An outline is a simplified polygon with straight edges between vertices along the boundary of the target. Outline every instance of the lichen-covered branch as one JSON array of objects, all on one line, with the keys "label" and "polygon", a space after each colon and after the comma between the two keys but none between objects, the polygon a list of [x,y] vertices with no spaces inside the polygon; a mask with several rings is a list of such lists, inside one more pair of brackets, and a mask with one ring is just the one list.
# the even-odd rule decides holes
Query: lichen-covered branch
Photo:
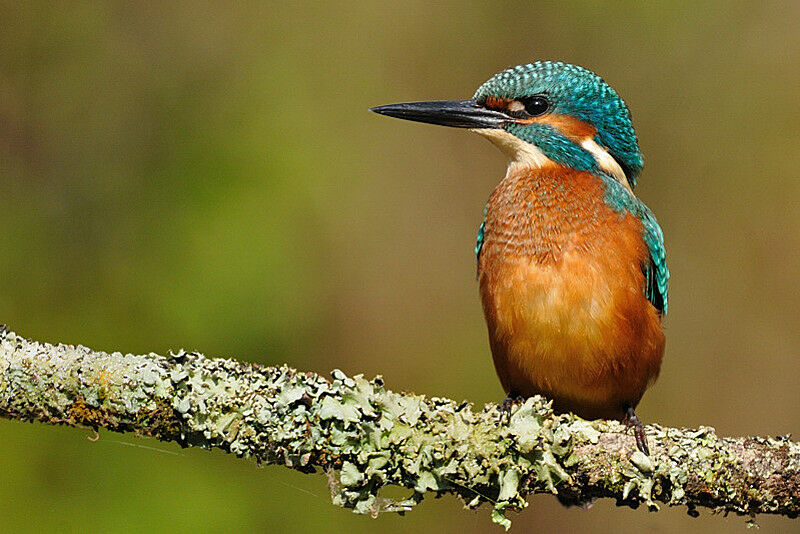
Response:
[{"label": "lichen-covered branch", "polygon": [[[800,511],[800,445],[785,438],[721,438],[708,426],[695,430],[647,426],[651,457],[636,451],[633,439],[618,422],[588,422],[570,415],[554,415],[545,399],[535,397],[514,408],[506,421],[493,404],[476,411],[470,403],[389,391],[380,378],[371,380],[334,371],[331,379],[285,367],[266,367],[181,351],[167,356],[110,354],[79,347],[31,342],[0,326],[0,415],[7,418],[130,432],[188,446],[214,447],[264,463],[284,465],[305,472],[326,471],[334,503],[374,516],[385,511],[408,511],[427,493],[456,493],[470,508],[491,502],[495,522],[509,526],[505,511],[525,508],[527,495],[539,492],[556,493],[563,501],[580,502],[606,497],[631,506],[686,505],[692,514],[697,506],[743,514],[773,513],[795,517]],[[397,501],[380,496],[381,487],[390,485],[408,488],[408,499]]]}]

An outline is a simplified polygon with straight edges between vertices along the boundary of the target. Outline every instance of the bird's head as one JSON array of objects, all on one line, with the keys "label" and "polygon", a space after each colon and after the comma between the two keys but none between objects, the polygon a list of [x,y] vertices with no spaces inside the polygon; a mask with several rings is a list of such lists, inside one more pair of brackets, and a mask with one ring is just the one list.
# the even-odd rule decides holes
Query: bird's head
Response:
[{"label": "bird's head", "polygon": [[643,163],[627,106],[614,90],[593,72],[578,66],[557,62],[543,61],[510,68],[495,75],[479,87],[471,100],[402,103],[372,108],[373,112],[404,119],[470,129],[489,138],[516,164],[540,167],[553,163],[589,172],[608,174],[629,187],[634,185]]}]

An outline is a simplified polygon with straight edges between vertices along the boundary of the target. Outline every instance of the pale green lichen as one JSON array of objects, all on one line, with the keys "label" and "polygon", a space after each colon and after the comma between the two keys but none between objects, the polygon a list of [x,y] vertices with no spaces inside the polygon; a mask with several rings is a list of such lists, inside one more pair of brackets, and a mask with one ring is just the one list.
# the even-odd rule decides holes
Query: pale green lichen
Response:
[{"label": "pale green lichen", "polygon": [[[655,425],[646,428],[653,454],[649,457],[636,450],[633,439],[619,422],[587,421],[568,415],[555,415],[546,400],[536,396],[515,407],[507,421],[493,404],[475,412],[471,404],[388,391],[380,378],[349,377],[335,369],[329,381],[314,373],[301,373],[287,367],[262,367],[180,351],[167,356],[107,354],[80,347],[39,344],[0,329],[0,413],[6,417],[135,432],[190,446],[215,447],[262,462],[280,464],[302,471],[325,470],[334,503],[365,514],[408,511],[428,493],[459,495],[470,509],[488,501],[493,507],[492,520],[508,529],[507,511],[524,509],[528,493],[553,492],[566,502],[586,502],[598,497],[611,497],[632,506],[642,503],[656,510],[658,502],[750,514],[762,512],[796,515],[800,506],[800,447],[786,438],[719,438],[710,427],[693,430],[666,429]],[[408,498],[390,500],[379,492],[390,485],[408,489]]]}]

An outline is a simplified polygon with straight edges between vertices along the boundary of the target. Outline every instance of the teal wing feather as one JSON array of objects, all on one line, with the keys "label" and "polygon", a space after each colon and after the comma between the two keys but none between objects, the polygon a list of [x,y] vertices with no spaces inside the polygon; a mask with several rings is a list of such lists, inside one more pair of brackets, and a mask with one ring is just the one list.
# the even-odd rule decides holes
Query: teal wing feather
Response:
[{"label": "teal wing feather", "polygon": [[661,314],[666,314],[668,307],[668,283],[670,275],[667,267],[663,233],[652,211],[643,203],[613,178],[603,176],[607,187],[606,202],[613,208],[621,212],[628,211],[642,222],[644,230],[643,237],[648,247],[650,254],[650,261],[642,267],[646,279],[645,296]]},{"label": "teal wing feather", "polygon": [[479,259],[484,239],[485,225],[485,221],[483,221],[480,226],[478,232],[477,236],[477,240],[475,248],[476,260]]},{"label": "teal wing feather", "polygon": [[[476,264],[478,260],[479,262],[480,254],[484,241],[485,225],[486,215],[488,208],[488,202],[484,209],[483,213],[483,217],[482,221],[478,230],[476,244],[475,248],[476,260]],[[476,276],[477,279],[477,273]]]},{"label": "teal wing feather", "polygon": [[666,314],[668,305],[668,288],[669,272],[666,261],[663,233],[653,214],[645,205],[640,202],[643,212],[641,217],[644,227],[644,238],[650,252],[650,263],[643,268],[646,278],[646,297],[661,313]]}]

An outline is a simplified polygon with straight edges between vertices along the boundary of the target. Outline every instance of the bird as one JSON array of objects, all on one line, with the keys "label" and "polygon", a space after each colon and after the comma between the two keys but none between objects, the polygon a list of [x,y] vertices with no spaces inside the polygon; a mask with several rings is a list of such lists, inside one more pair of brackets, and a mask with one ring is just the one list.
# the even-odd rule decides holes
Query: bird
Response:
[{"label": "bird", "polygon": [[373,107],[370,111],[397,118],[471,130],[487,138],[509,158],[506,173],[489,197],[476,238],[477,278],[495,369],[506,395],[501,407],[508,411],[518,400],[539,394],[549,398],[556,413],[571,412],[585,419],[618,419],[634,432],[637,449],[649,456],[645,429],[635,410],[645,391],[658,378],[665,347],[663,320],[667,312],[669,271],[666,262],[663,232],[651,210],[632,192],[644,165],[628,107],[615,90],[594,72],[579,66],[557,61],[539,61],[509,68],[491,77],[467,100],[411,102]]}]

